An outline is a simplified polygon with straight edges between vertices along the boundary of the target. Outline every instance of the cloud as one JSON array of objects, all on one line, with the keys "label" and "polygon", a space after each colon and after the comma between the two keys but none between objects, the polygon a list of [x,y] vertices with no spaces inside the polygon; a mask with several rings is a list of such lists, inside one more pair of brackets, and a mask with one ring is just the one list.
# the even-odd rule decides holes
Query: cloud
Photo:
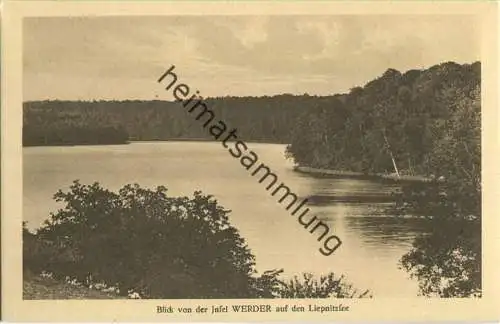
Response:
[{"label": "cloud", "polygon": [[117,98],[150,98],[152,91],[146,88],[171,64],[175,64],[184,81],[196,86],[207,95],[257,95],[283,92],[321,94],[345,91],[355,85],[362,85],[390,68],[404,70],[427,67],[444,61],[471,62],[479,59],[480,52],[478,24],[472,16],[437,15],[433,16],[371,16],[297,16],[167,16],[159,17],[68,17],[26,18],[24,25],[24,64],[25,92],[28,100],[36,99],[41,95],[68,99]]}]

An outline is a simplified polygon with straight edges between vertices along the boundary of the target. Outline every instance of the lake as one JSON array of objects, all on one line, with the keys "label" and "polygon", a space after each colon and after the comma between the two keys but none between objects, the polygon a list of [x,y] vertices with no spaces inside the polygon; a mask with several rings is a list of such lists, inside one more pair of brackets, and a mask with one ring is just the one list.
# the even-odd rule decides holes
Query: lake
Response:
[{"label": "lake", "polygon": [[361,290],[369,289],[375,297],[417,297],[418,285],[405,271],[398,268],[399,258],[411,249],[411,244],[416,236],[427,231],[428,221],[424,219],[395,216],[388,211],[391,203],[377,198],[385,198],[394,189],[394,185],[369,180],[325,178],[294,172],[292,162],[284,158],[285,145],[248,143],[249,148],[259,155],[259,160],[269,166],[287,186],[300,197],[310,197],[310,211],[329,225],[331,230],[342,240],[342,245],[331,256],[324,256],[318,251],[322,244],[311,234],[272,196],[265,189],[265,185],[260,183],[218,142],[136,142],[126,145],[58,147],[23,147],[23,182],[24,186],[23,216],[30,229],[37,228],[49,215],[60,207],[51,197],[60,188],[67,189],[73,180],[78,179],[83,183],[91,183],[97,181],[107,188],[115,190],[129,183],[137,183],[146,187],[166,186],[170,195],[191,195],[196,190],[213,195],[223,207],[231,210],[230,221],[245,239],[256,258],[256,265],[259,272],[271,269],[284,269],[287,277],[306,272],[317,274],[332,272],[345,275],[348,281]]}]

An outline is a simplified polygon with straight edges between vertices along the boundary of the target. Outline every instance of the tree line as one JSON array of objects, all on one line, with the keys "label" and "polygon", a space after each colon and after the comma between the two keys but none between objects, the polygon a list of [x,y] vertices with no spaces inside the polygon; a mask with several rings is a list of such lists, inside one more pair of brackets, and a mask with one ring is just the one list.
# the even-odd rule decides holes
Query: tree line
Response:
[{"label": "tree line", "polygon": [[44,146],[51,145],[53,146],[76,145],[124,144],[128,143],[129,137],[125,130],[121,127],[84,125],[66,126],[66,125],[58,127],[46,128],[39,126],[30,126],[23,128],[23,146]]},{"label": "tree line", "polygon": [[[211,135],[206,132],[178,102],[157,100],[151,101],[130,100],[124,101],[70,101],[49,100],[26,102],[23,106],[23,136],[25,144],[34,143],[41,146],[45,143],[62,142],[58,138],[68,138],[73,136],[75,142],[81,137],[85,137],[85,130],[100,129],[111,137],[121,138],[126,134],[128,140],[147,141],[155,140],[196,139],[212,140]],[[203,100],[214,112],[218,119],[223,120],[229,127],[237,128],[239,138],[246,141],[276,143],[289,143],[292,128],[297,118],[304,112],[329,98],[304,95],[296,96],[286,94],[269,97],[230,97],[210,98]]]},{"label": "tree line", "polygon": [[436,157],[450,152],[449,159],[458,158],[464,165],[457,165],[458,168],[472,169],[477,164],[480,129],[480,63],[460,65],[450,62],[434,66],[426,70],[412,70],[403,74],[393,69],[389,69],[380,77],[368,83],[363,87],[352,88],[349,93],[319,104],[313,109],[306,112],[297,120],[288,149],[289,156],[301,165],[330,169],[379,173],[394,171],[391,153],[394,158],[396,166],[404,173],[428,175],[434,173],[447,172],[436,163]]},{"label": "tree line", "polygon": [[[417,239],[411,252],[401,258],[401,266],[419,280],[423,295],[458,296],[477,296],[481,292],[481,63],[465,64],[446,62],[426,69],[401,72],[390,68],[379,77],[362,86],[352,88],[348,93],[322,97],[305,95],[281,95],[269,97],[229,97],[205,99],[205,103],[227,124],[238,129],[239,138],[246,141],[259,141],[288,144],[286,154],[298,165],[337,170],[371,173],[398,172],[404,174],[429,176],[443,180],[429,185],[404,185],[397,206],[399,212],[433,217],[434,226],[431,235]],[[42,101],[24,103],[24,134],[26,142],[55,130],[61,134],[61,129],[96,128],[121,130],[132,140],[200,139],[210,137],[180,104],[166,101]]]},{"label": "tree line", "polygon": [[394,210],[401,215],[418,215],[430,218],[431,232],[415,240],[411,251],[401,257],[400,266],[418,280],[421,294],[427,296],[456,297],[477,297],[482,295],[481,265],[481,62],[460,65],[450,61],[422,70],[411,70],[405,73],[390,68],[378,78],[369,82],[365,86],[352,88],[349,93],[332,98],[303,113],[294,126],[286,154],[299,165],[320,168],[371,173],[397,173],[426,176],[439,180],[428,184],[402,184],[402,192],[398,194]]}]

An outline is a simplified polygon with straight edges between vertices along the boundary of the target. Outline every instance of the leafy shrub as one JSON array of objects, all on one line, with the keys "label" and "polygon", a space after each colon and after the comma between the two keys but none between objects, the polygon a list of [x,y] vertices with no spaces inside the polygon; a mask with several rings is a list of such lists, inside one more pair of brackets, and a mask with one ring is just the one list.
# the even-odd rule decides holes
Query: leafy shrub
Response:
[{"label": "leafy shrub", "polygon": [[138,292],[143,298],[227,298],[326,297],[346,297],[354,295],[350,286],[343,283],[343,277],[334,280],[333,274],[325,278],[321,277],[317,284],[309,274],[305,282],[298,287],[298,281],[285,283],[279,280],[280,270],[266,271],[262,276],[256,276],[254,257],[237,230],[229,224],[228,217],[229,211],[223,208],[210,196],[195,192],[193,197],[168,197],[166,188],[161,186],[153,190],[142,188],[138,185],[126,185],[116,193],[103,188],[97,183],[87,186],[74,181],[68,192],[59,191],[54,195],[55,200],[66,205],[53,214],[34,235],[23,226],[24,246],[24,268],[36,273],[43,271],[51,273],[57,278],[73,278],[88,285],[99,282],[118,287],[122,295],[131,290]]},{"label": "leafy shrub", "polygon": [[480,222],[473,220],[446,220],[434,219],[433,228],[430,235],[418,237],[413,244],[413,249],[402,257],[401,264],[411,275],[419,280],[420,293],[424,296],[455,297],[481,297],[481,229]]},{"label": "leafy shrub", "polygon": [[370,298],[372,297],[368,290],[360,293],[349,284],[346,283],[344,276],[336,277],[334,273],[330,273],[327,275],[323,275],[316,279],[312,273],[303,273],[302,277],[296,276],[288,280],[280,280],[279,275],[284,271],[283,270],[275,270],[267,271],[255,280],[255,286],[259,297],[268,298]]},{"label": "leafy shrub", "polygon": [[54,214],[36,234],[42,242],[49,242],[62,257],[51,257],[43,264],[44,270],[52,272],[57,276],[67,276],[74,277],[83,282],[91,276],[93,280],[118,285],[124,294],[131,288],[146,296],[155,297],[189,298],[194,297],[239,297],[249,293],[250,285],[249,277],[253,270],[254,258],[235,228],[230,225],[227,217],[228,211],[219,206],[215,200],[198,192],[190,199],[186,197],[175,198],[167,197],[165,187],[159,187],[154,190],[144,189],[137,185],[127,185],[115,193],[101,187],[98,183],[83,185],[75,181],[68,192],[59,191],[55,196],[56,201],[66,203],[65,207]]},{"label": "leafy shrub", "polygon": [[349,284],[345,283],[344,276],[337,277],[332,273],[321,276],[317,279],[310,273],[304,273],[301,278],[296,276],[288,281],[284,282],[279,290],[279,294],[281,298],[356,298],[371,297],[368,290],[360,293]]}]

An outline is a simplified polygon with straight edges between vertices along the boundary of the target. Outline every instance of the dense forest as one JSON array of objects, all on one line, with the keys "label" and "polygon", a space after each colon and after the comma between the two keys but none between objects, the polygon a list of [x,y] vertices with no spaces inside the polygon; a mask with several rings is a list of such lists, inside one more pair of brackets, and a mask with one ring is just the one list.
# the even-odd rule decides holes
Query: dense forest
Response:
[{"label": "dense forest", "polygon": [[456,167],[468,170],[478,164],[479,155],[480,121],[480,63],[459,65],[454,63],[444,63],[425,70],[412,70],[403,74],[390,68],[379,78],[368,83],[363,87],[355,87],[347,94],[319,104],[313,109],[306,112],[297,120],[287,152],[299,165],[339,170],[373,172],[394,172],[394,167],[391,157],[391,153],[400,172],[427,175],[445,172],[447,170],[436,170],[441,166],[435,161],[439,156],[449,154],[450,160],[463,154],[467,159],[461,159],[464,164]]},{"label": "dense forest", "polygon": [[[194,139],[206,139],[213,140],[212,136],[204,129],[184,107],[175,102],[157,101],[49,101],[28,102],[24,103],[24,142],[44,145],[42,140],[37,138],[53,138],[53,132],[62,137],[68,129],[80,129],[99,128],[109,130],[113,129],[120,130],[119,137],[125,132],[130,140],[144,141],[153,140]],[[229,127],[237,129],[238,138],[248,141],[275,143],[289,143],[293,126],[298,117],[307,110],[332,99],[328,97],[278,95],[271,97],[235,97],[209,98],[205,100],[208,107],[213,110],[217,119],[224,121]],[[48,144],[53,145],[51,140]]]},{"label": "dense forest", "polygon": [[352,88],[349,93],[319,104],[302,115],[295,124],[287,154],[299,165],[319,168],[372,173],[392,173],[398,168],[399,173],[426,176],[439,180],[429,184],[417,183],[403,185],[395,209],[400,215],[420,215],[431,219],[431,234],[416,238],[410,252],[402,256],[400,266],[419,281],[420,293],[425,296],[462,297],[481,296],[482,286],[481,275],[481,66],[479,62],[461,65],[449,62],[423,70],[411,70],[403,74],[390,68],[382,76],[361,87]]},{"label": "dense forest", "polygon": [[[411,70],[403,73],[390,68],[378,78],[361,87],[352,88],[349,93],[323,97],[283,95],[268,97],[228,97],[205,99],[206,104],[230,127],[237,129],[240,140],[288,144],[286,153],[297,165],[318,168],[369,173],[393,173],[396,169],[402,174],[420,175],[441,180],[428,184],[414,184],[402,185],[402,191],[397,200],[396,210],[403,215],[420,215],[432,218],[432,233],[415,240],[412,250],[401,258],[401,266],[419,280],[421,293],[428,296],[457,297],[480,296],[482,290],[481,269],[481,66],[479,62],[463,65],[447,62],[421,70]],[[130,140],[205,139],[211,137],[184,107],[174,102],[162,101],[100,101],[88,102],[45,101],[24,103],[23,144],[42,145],[79,140],[89,137],[67,135],[77,132],[98,134],[113,133],[117,141],[124,141],[125,133]]]},{"label": "dense forest", "polygon": [[124,129],[120,127],[104,126],[99,127],[88,125],[62,125],[48,128],[31,125],[23,128],[23,146],[35,146],[58,145],[80,145],[123,144],[128,143],[128,135]]},{"label": "dense forest", "polygon": [[[403,172],[425,174],[431,171],[428,166],[436,149],[445,146],[448,131],[470,118],[476,124],[479,120],[478,102],[480,95],[480,63],[459,65],[451,62],[434,66],[425,70],[410,70],[403,74],[390,68],[379,78],[368,83],[363,87],[352,88],[349,93],[322,97],[306,95],[282,95],[258,97],[230,97],[208,98],[204,100],[219,119],[224,121],[229,127],[238,129],[238,138],[248,141],[291,144],[288,149],[289,154],[298,164],[340,170],[382,172],[395,170],[389,153],[393,154],[396,164]],[[174,101],[41,101],[24,103],[23,136],[25,145],[49,145],[80,142],[84,143],[118,143],[134,140],[211,139],[211,135],[207,133],[186,109]],[[469,132],[474,126],[467,129],[463,128],[458,132]],[[468,145],[463,150],[474,149]]]}]

